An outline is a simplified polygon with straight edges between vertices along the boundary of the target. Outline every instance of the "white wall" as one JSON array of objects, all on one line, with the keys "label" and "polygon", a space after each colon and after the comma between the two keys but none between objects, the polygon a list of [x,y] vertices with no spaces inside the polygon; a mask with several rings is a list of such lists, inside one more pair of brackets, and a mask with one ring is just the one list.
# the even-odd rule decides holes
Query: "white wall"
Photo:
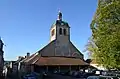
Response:
[{"label": "white wall", "polygon": [[103,66],[99,66],[98,64],[89,64],[92,66],[100,70],[106,70]]}]

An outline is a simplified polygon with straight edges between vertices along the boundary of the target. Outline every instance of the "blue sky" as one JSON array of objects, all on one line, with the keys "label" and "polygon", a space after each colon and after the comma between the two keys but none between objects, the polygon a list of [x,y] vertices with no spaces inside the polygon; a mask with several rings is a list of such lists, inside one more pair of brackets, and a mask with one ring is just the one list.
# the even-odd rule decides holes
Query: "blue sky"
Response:
[{"label": "blue sky", "polygon": [[63,20],[67,21],[69,24],[71,28],[71,40],[76,47],[85,55],[85,58],[87,58],[87,53],[84,53],[83,50],[85,49],[85,45],[87,44],[88,39],[91,35],[90,24],[93,16],[96,10],[97,4],[97,0],[0,0],[0,35],[6,46],[4,48],[4,52],[5,50],[4,56],[5,60],[13,60],[17,59],[18,56],[25,56],[27,52],[34,53],[39,50],[43,47],[49,43],[50,35],[50,28],[52,24],[57,18],[58,10],[60,9],[63,14]]}]

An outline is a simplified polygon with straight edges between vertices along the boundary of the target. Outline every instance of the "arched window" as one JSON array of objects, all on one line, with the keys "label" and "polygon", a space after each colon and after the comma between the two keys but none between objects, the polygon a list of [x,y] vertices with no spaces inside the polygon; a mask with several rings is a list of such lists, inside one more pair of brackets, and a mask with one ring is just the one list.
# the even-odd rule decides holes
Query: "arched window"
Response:
[{"label": "arched window", "polygon": [[54,34],[54,28],[52,31],[52,37]]},{"label": "arched window", "polygon": [[59,34],[62,35],[62,28],[59,29]]},{"label": "arched window", "polygon": [[64,31],[64,35],[66,35],[66,29],[62,30]]}]

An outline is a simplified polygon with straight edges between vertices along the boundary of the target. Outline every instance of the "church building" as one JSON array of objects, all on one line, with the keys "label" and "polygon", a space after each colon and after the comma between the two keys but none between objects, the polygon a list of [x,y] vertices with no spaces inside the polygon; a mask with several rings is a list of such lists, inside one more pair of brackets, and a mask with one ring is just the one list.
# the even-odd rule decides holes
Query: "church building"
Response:
[{"label": "church building", "polygon": [[69,57],[73,57],[82,59],[84,58],[82,53],[76,48],[70,40],[70,27],[68,23],[62,20],[62,14],[60,11],[58,14],[58,18],[55,22],[55,23],[52,24],[50,31],[50,43],[41,50],[38,52],[42,55],[40,56],[60,56]]},{"label": "church building", "polygon": [[23,67],[18,67],[22,69],[19,69],[25,71],[26,68],[28,72],[29,71],[34,71],[39,72],[43,70],[43,71],[47,70],[45,71],[53,71],[55,70],[60,71],[68,69],[69,70],[79,70],[82,66],[89,65],[84,61],[84,57],[83,55],[74,45],[71,41],[70,38],[70,27],[68,23],[62,20],[62,13],[59,11],[57,20],[52,25],[50,31],[50,40],[49,44],[48,44],[40,50],[30,56],[25,58],[25,59],[21,61],[21,66]]}]

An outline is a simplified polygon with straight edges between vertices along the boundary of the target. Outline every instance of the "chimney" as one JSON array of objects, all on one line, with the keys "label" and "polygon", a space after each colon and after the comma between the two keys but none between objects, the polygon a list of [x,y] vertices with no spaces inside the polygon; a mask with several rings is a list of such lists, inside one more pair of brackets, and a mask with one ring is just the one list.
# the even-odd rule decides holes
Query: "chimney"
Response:
[{"label": "chimney", "polygon": [[22,56],[18,56],[18,60],[21,60],[23,57]]},{"label": "chimney", "polygon": [[26,57],[29,57],[30,55],[30,53],[28,52]]}]

